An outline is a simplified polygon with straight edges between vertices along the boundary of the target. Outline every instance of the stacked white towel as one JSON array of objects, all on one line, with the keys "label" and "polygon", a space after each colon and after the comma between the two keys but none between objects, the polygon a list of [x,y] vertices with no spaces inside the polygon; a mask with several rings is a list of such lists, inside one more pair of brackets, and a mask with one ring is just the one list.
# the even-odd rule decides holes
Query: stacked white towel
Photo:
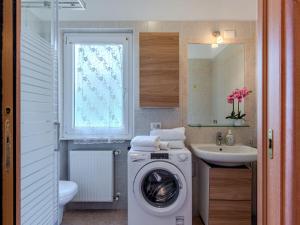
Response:
[{"label": "stacked white towel", "polygon": [[133,138],[131,142],[131,150],[138,151],[142,151],[151,152],[160,150],[160,138],[157,136],[137,136]]},{"label": "stacked white towel", "polygon": [[183,127],[179,127],[181,128],[165,129],[159,129],[151,130],[150,132],[150,136],[159,136],[161,140],[167,141],[172,140],[185,140],[185,128]]},{"label": "stacked white towel", "polygon": [[169,142],[169,145],[170,149],[184,149],[185,147],[184,141],[182,140],[172,140],[167,142]]},{"label": "stacked white towel", "polygon": [[165,141],[160,141],[160,149],[163,150],[169,150],[170,148],[169,142]]},{"label": "stacked white towel", "polygon": [[166,129],[157,129],[153,130],[150,132],[150,136],[156,136],[160,137],[161,142],[166,142],[169,144],[167,145],[169,149],[180,149],[185,148],[184,140],[186,139],[185,132],[185,128],[183,127],[178,127],[180,128]]}]

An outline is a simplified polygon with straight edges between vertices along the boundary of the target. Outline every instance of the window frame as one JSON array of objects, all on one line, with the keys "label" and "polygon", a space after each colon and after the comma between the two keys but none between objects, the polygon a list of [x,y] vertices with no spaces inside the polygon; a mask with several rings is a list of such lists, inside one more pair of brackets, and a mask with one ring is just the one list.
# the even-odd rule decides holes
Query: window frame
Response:
[{"label": "window frame", "polygon": [[[63,104],[62,117],[63,121],[62,126],[62,139],[69,139],[74,140],[79,139],[105,139],[130,140],[133,135],[134,120],[133,99],[133,32],[124,32],[120,31],[111,33],[107,32],[95,32],[73,33],[68,32],[64,33],[64,39],[63,72]],[[75,128],[74,124],[75,110],[74,112],[75,97],[74,86],[75,76],[74,65],[75,61],[74,56],[75,49],[74,44],[95,44],[99,43],[116,44],[122,44],[124,49],[123,54],[123,107],[123,116],[124,128]]]}]

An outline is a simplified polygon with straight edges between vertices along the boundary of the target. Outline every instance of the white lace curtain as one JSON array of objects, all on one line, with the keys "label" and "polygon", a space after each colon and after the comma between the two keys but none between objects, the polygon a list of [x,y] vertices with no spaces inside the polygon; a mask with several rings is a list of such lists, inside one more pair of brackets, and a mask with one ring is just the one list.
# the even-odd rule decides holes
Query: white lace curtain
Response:
[{"label": "white lace curtain", "polygon": [[76,128],[86,127],[91,128],[119,128],[123,127],[123,110],[124,108],[123,103],[123,46],[120,44],[98,44],[94,45],[86,44],[75,44],[75,71],[74,108],[74,124]]}]

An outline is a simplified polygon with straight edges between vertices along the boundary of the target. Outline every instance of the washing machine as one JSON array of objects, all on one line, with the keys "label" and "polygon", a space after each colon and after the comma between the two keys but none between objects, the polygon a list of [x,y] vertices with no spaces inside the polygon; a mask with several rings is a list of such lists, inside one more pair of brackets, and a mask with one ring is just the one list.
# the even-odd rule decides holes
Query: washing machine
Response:
[{"label": "washing machine", "polygon": [[192,163],[191,154],[188,149],[180,149],[175,150],[152,152],[142,152],[130,150],[128,154],[128,225],[192,225]]}]

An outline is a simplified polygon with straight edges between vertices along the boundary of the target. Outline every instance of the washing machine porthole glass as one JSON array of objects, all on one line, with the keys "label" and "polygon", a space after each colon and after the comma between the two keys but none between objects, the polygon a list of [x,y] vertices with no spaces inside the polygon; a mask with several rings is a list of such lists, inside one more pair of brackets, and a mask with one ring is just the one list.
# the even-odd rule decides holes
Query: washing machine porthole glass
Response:
[{"label": "washing machine porthole glass", "polygon": [[169,206],[173,204],[177,199],[179,195],[180,191],[180,187],[178,179],[175,175],[168,171],[163,169],[155,169],[145,175],[141,183],[141,189],[144,199],[151,205],[158,208],[164,208]]}]

